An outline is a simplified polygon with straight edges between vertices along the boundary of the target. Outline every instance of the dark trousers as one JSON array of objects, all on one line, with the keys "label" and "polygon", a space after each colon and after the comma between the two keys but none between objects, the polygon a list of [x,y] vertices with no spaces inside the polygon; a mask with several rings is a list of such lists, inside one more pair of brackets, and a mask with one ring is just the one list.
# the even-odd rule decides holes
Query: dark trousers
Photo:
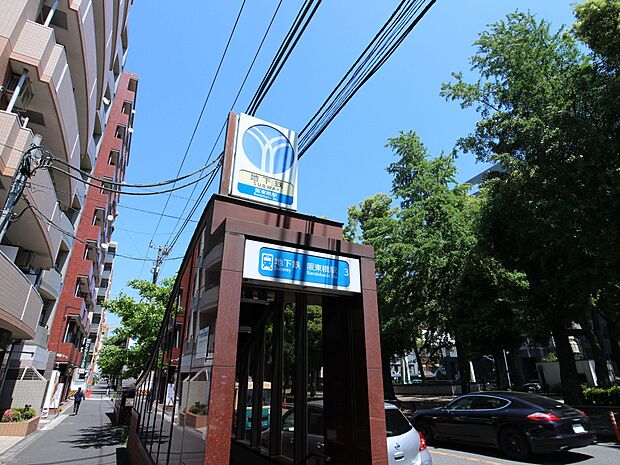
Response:
[{"label": "dark trousers", "polygon": [[74,401],[74,414],[76,414],[78,413],[81,402],[82,401]]}]

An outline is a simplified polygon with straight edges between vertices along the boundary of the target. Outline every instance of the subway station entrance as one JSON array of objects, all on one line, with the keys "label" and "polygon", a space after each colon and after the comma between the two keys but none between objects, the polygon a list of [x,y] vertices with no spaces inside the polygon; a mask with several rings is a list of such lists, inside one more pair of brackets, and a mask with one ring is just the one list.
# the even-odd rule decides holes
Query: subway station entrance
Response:
[{"label": "subway station entrance", "polygon": [[[292,209],[263,204],[232,195],[233,149],[243,143],[247,154],[252,150],[251,142],[268,137],[269,150],[262,150],[262,166],[272,166],[277,161],[296,170],[296,164],[279,152],[285,133],[251,119],[230,115],[220,192],[210,199],[197,226],[180,269],[151,361],[138,381],[127,446],[135,464],[224,465],[285,464],[302,465],[360,465],[387,464],[386,434],[374,260],[372,247],[343,241],[341,223],[299,213]],[[248,192],[296,205],[296,191],[283,180],[274,180],[249,163],[239,168],[237,187],[241,193]],[[263,158],[271,152],[272,165]],[[247,124],[241,133],[236,124]]]}]

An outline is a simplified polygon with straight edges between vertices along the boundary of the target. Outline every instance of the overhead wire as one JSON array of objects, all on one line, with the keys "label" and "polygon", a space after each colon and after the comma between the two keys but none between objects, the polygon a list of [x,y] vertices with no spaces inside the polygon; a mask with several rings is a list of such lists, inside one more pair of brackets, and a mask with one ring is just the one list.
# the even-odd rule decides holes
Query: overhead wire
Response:
[{"label": "overhead wire", "polygon": [[[34,211],[37,216],[45,222],[51,227],[66,235],[83,244],[89,247],[93,246],[88,242],[93,242],[91,241],[85,240],[77,236],[71,232],[66,230],[60,226],[55,223],[44,214],[39,208],[34,205],[25,197],[23,197],[28,207],[23,210],[30,209]],[[135,257],[114,252],[115,257],[120,257],[136,261],[152,261],[151,259],[139,257]],[[178,260],[185,257],[182,256],[168,258],[171,260]]]},{"label": "overhead wire", "polygon": [[[210,85],[209,89],[194,127],[187,146],[178,169],[177,176],[178,176],[183,166],[188,155],[209,100],[216,81],[228,51],[231,42],[237,29],[238,24],[247,0],[243,0],[230,33],[224,49],[221,56],[215,73]],[[147,258],[150,251],[150,245],[160,225],[170,201],[170,197],[169,195],[162,209],[161,214],[153,231],[153,235],[146,253]],[[141,276],[144,270],[144,266],[143,265],[139,276]],[[209,159],[207,159],[208,164]]]},{"label": "overhead wire", "polygon": [[175,183],[188,178],[203,171],[212,166],[215,162],[208,163],[201,167],[191,172],[181,176],[171,179],[155,183],[130,183],[120,182],[100,177],[76,167],[68,163],[61,159],[52,156],[51,162],[56,162],[76,171],[83,176],[112,185],[116,185],[127,188],[140,188],[157,187]]},{"label": "overhead wire", "polygon": [[[370,43],[372,44],[378,36],[388,37],[379,50],[375,44],[374,48],[375,54],[362,60],[358,59],[351,69],[346,73],[345,78],[350,75],[348,83],[334,96],[334,91],[328,98],[306,126],[300,135],[300,145],[298,157],[301,158],[310,147],[320,136],[331,122],[358,91],[381,67],[387,61],[431,7],[437,0],[430,0],[419,14],[418,12],[427,0],[419,0],[415,2],[409,2],[406,10],[415,14],[407,16],[409,23],[402,23],[393,35],[384,35],[385,25]],[[352,70],[361,60],[363,66],[370,64],[365,70],[360,67],[353,71]],[[386,24],[391,24],[394,20],[393,14]],[[332,97],[332,101],[327,107],[327,101]],[[306,128],[311,124],[312,132]],[[362,57],[368,50],[368,46],[362,54]],[[405,2],[401,2],[397,9]]]},{"label": "overhead wire", "polygon": [[[361,61],[363,67],[368,60],[368,58],[374,54],[381,43],[382,38],[392,30],[393,30],[407,12],[407,5],[412,0],[402,0],[392,13],[388,19],[362,52],[353,64],[344,75],[328,96],[312,118],[305,125],[299,133],[302,134],[313,130],[314,126],[311,125],[316,116],[322,112],[339,89],[341,89],[350,75],[359,73],[359,69],[355,69]],[[317,124],[318,122],[313,123]]]},{"label": "overhead wire", "polygon": [[215,168],[205,174],[203,174],[198,178],[185,184],[167,189],[158,191],[135,192],[116,189],[112,189],[106,186],[107,181],[102,181],[102,185],[99,185],[89,182],[78,176],[74,175],[67,171],[61,169],[52,165],[48,167],[53,170],[61,173],[86,185],[101,189],[103,191],[125,195],[142,196],[159,195],[180,190],[197,183],[211,175],[212,173],[217,171],[218,167]]},{"label": "overhead wire", "polygon": [[[157,211],[148,210],[119,203],[115,206],[131,210],[154,215],[158,215],[161,213]],[[56,187],[46,186],[29,180],[28,183],[30,185],[49,190],[70,195],[75,194],[68,191],[63,190],[55,188]],[[173,219],[184,219],[184,218],[177,216],[165,214],[164,216]],[[61,203],[70,208],[76,211],[79,211],[58,199],[57,200]],[[79,196],[83,203],[86,199],[86,195]],[[162,235],[166,235],[171,233],[161,233]],[[187,197],[179,197],[183,199],[187,199]],[[192,220],[193,223],[197,221]]]},{"label": "overhead wire", "polygon": [[[283,67],[307,26],[316,11],[322,0],[317,1],[309,17],[307,16],[313,0],[306,0],[302,5],[291,27],[285,36],[265,76],[261,82],[254,95],[248,108],[248,114],[253,115],[262,101]],[[232,111],[244,87],[279,10],[282,2],[279,2],[274,12],[247,72],[231,106],[229,111]],[[193,205],[187,218],[191,218],[197,209],[198,203],[202,201],[211,184],[204,186],[198,197],[198,201]],[[171,235],[167,243],[170,247],[174,247],[180,236],[180,235],[187,225],[185,221],[181,226],[178,233],[174,237]],[[211,157],[223,133],[226,126],[225,120],[208,156]],[[180,215],[182,216],[186,210],[189,203],[187,201]],[[299,32],[300,24],[306,19],[300,33]],[[179,224],[178,220],[173,229],[175,231]],[[195,191],[196,185],[190,194],[190,198]],[[224,157],[222,152],[218,158]]]},{"label": "overhead wire", "polygon": [[312,5],[312,0],[306,0],[284,39],[274,59],[260,85],[250,103],[246,112],[247,114],[254,115],[281,71],[316,12],[322,1],[318,0],[314,3],[314,6],[310,12]]}]

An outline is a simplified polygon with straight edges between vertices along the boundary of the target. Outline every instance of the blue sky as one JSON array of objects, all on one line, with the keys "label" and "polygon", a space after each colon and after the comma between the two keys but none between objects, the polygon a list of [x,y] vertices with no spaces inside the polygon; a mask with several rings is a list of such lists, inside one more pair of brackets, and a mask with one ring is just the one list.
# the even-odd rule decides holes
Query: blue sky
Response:
[{"label": "blue sky", "polygon": [[[470,132],[477,118],[475,112],[461,110],[456,103],[446,102],[439,96],[440,84],[450,79],[451,71],[469,72],[468,58],[475,52],[472,44],[485,26],[516,10],[529,11],[551,22],[554,28],[573,23],[571,2],[564,0],[438,0],[394,55],[360,91],[299,162],[299,212],[346,222],[348,207],[378,192],[389,192],[391,180],[384,168],[395,159],[385,143],[401,131],[416,130],[433,155],[452,150],[457,138]],[[129,51],[125,69],[140,75],[131,157],[126,178],[127,183],[157,181],[175,176],[242,0],[211,1],[191,0],[182,3],[188,8],[173,8],[169,2],[135,1],[130,14]],[[255,116],[294,130],[302,128],[398,4],[398,0],[324,0],[314,19]],[[279,0],[248,0],[182,171],[186,173],[204,164]],[[119,253],[144,258],[159,216],[128,209],[123,205],[161,213],[167,196],[138,197],[122,197],[114,235]],[[303,0],[285,0],[234,111],[244,112]],[[112,296],[117,296],[131,278],[150,279],[152,264],[116,258]],[[468,155],[458,158],[458,181],[465,181],[485,168]],[[154,244],[164,245],[178,227],[175,219],[163,218],[154,238]],[[190,223],[169,257],[183,256],[195,223]],[[187,200],[172,196],[165,214],[179,216]],[[180,260],[164,263],[160,277],[172,276],[180,265]],[[175,192],[176,196],[189,197],[190,188]],[[217,153],[224,147],[220,140]]]}]

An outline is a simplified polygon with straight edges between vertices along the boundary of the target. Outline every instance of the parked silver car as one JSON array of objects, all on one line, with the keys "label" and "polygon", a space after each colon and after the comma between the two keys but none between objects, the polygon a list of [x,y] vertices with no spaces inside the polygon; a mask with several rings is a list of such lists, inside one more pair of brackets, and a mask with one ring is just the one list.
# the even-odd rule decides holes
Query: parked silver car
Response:
[{"label": "parked silver car", "polygon": [[[422,435],[415,429],[403,414],[394,404],[384,402],[387,436],[387,446],[389,465],[432,465],[432,459],[426,446],[426,442]],[[323,402],[319,400],[308,402],[308,450],[321,456],[324,448],[323,425]],[[294,410],[290,409],[283,415],[282,454],[293,459]],[[263,445],[268,446],[269,430],[265,430],[262,435]]]}]

